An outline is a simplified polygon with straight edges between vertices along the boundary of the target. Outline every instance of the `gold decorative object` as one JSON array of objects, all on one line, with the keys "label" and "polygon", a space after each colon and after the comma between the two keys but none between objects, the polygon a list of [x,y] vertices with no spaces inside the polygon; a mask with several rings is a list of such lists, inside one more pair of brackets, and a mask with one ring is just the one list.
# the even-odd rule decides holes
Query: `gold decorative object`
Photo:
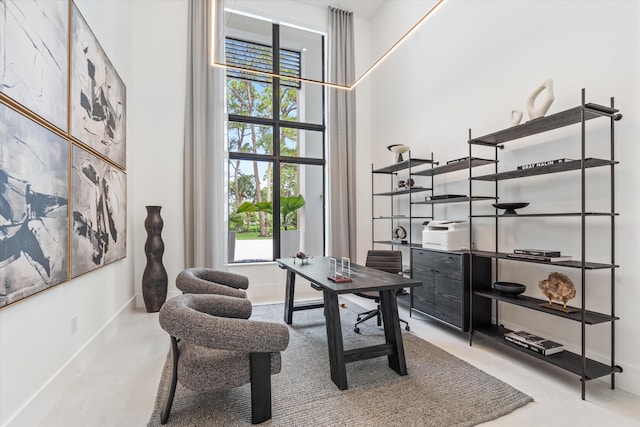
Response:
[{"label": "gold decorative object", "polygon": [[[574,309],[567,309],[567,301],[575,297],[576,293],[576,290],[574,285],[570,278],[564,274],[557,272],[551,272],[546,280],[541,280],[538,285],[543,294],[549,299],[548,307],[555,308],[552,301],[558,301],[563,303],[563,307],[557,309],[562,309],[565,313],[577,311]],[[541,305],[547,306],[547,303]]]}]

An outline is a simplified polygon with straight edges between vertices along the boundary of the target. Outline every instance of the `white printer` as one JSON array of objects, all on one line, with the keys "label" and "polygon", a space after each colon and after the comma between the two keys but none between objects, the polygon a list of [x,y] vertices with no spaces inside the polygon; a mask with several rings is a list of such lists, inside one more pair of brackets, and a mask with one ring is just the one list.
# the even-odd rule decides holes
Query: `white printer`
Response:
[{"label": "white printer", "polygon": [[469,225],[467,221],[441,220],[431,220],[425,227],[422,233],[422,247],[430,249],[453,250],[457,250],[464,249],[469,247]]}]

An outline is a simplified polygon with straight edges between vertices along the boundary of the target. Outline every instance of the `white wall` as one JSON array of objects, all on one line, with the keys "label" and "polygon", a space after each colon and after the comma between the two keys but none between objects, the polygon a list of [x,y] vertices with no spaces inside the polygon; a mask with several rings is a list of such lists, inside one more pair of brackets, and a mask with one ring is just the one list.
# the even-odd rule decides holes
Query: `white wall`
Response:
[{"label": "white wall", "polygon": [[[389,163],[391,158],[386,145],[401,142],[411,146],[413,157],[433,157],[442,162],[468,155],[468,128],[475,137],[511,126],[510,113],[513,107],[526,112],[526,97],[547,78],[555,80],[555,100],[548,114],[580,105],[580,89],[586,88],[587,101],[608,105],[612,95],[624,116],[616,125],[616,157],[621,162],[616,171],[616,210],[621,214],[616,221],[616,303],[616,361],[625,371],[616,377],[616,386],[640,394],[640,328],[637,257],[640,226],[637,221],[640,204],[635,196],[640,176],[636,163],[640,153],[636,139],[639,133],[640,3],[624,1],[449,1],[382,66],[375,71],[369,83],[373,86],[371,118],[371,157],[378,167]],[[580,219],[544,219],[501,220],[501,251],[522,247],[557,248],[580,260]],[[579,172],[500,183],[500,196],[503,201],[530,201],[529,212],[579,211]],[[501,171],[532,161],[580,156],[580,126],[575,126],[508,143],[499,155]],[[501,320],[505,325],[532,331],[559,341],[579,352],[580,323],[502,304]],[[551,270],[535,265],[501,262],[501,278],[527,284],[527,295],[542,297],[536,286]],[[607,312],[610,306],[608,275],[600,272],[587,274],[587,306],[593,310]],[[588,170],[588,210],[607,211],[609,182],[606,170]],[[607,262],[609,250],[607,220],[590,219],[587,245],[591,260]],[[608,157],[608,120],[602,119],[587,123],[587,155],[598,157]],[[587,340],[590,357],[608,363],[610,327],[606,324],[588,327]],[[468,193],[467,172],[437,177],[435,183],[438,193]],[[480,226],[475,238],[479,249],[493,249],[492,221],[475,220]],[[385,27],[389,13],[382,9],[371,22],[372,43],[385,43]],[[467,205],[435,208],[436,218],[467,219]],[[474,203],[474,213],[493,213],[489,202]],[[570,269],[558,269],[580,284],[580,272]],[[493,157],[493,150],[474,147],[474,155]],[[492,184],[477,183],[473,187],[492,195]],[[357,235],[362,246],[370,242],[370,232]],[[362,176],[362,194],[371,190]],[[581,292],[570,304],[579,305]],[[492,173],[486,169],[474,173]]]},{"label": "white wall", "polygon": [[[164,262],[171,283],[181,268],[183,259],[182,226],[182,142],[186,61],[187,0],[144,1],[127,2],[116,0],[74,0],[78,7],[127,86],[127,135],[128,231],[127,258],[0,310],[0,425],[34,425],[49,409],[71,372],[81,370],[118,330],[117,315],[124,310],[137,306],[142,306],[140,281],[146,260],[144,254],[146,204],[163,205],[165,254]],[[78,332],[71,333],[71,319],[77,316]]]}]

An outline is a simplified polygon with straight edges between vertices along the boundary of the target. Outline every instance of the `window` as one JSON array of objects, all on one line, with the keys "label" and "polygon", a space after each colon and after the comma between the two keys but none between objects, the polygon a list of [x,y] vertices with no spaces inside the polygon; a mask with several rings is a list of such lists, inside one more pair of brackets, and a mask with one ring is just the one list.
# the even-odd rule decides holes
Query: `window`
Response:
[{"label": "window", "polygon": [[[325,141],[324,91],[321,86],[299,81],[303,77],[321,80],[324,75],[324,36],[244,16],[227,13],[226,63],[244,70],[227,68],[227,101],[228,117],[227,140],[229,154],[228,177],[230,248],[229,261],[234,262],[267,261],[292,255],[298,251],[323,256],[325,243],[324,223]],[[273,73],[294,78],[292,79],[271,77]]]}]

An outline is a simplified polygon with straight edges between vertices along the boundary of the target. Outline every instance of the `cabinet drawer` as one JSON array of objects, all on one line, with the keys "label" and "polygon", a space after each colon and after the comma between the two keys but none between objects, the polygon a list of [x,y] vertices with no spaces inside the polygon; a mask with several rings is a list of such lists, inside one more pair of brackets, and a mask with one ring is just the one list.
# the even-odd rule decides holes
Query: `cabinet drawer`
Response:
[{"label": "cabinet drawer", "polygon": [[443,277],[438,277],[435,283],[435,316],[455,326],[462,327],[463,311],[463,291],[461,281]]},{"label": "cabinet drawer", "polygon": [[463,266],[462,264],[463,258],[461,254],[455,254],[451,253],[422,250],[417,249],[413,251],[413,258],[412,262],[416,265],[432,268],[436,274],[447,277],[460,280],[462,279]]},{"label": "cabinet drawer", "polygon": [[415,278],[423,282],[421,286],[412,287],[411,290],[413,294],[413,307],[425,313],[434,315],[435,311],[434,303],[435,299],[435,286],[432,273],[430,277],[424,276],[419,278],[414,275]]},{"label": "cabinet drawer", "polygon": [[445,277],[437,277],[436,281],[435,292],[435,297],[438,304],[442,300],[454,299],[455,300],[461,301],[463,296],[463,287],[462,282],[458,280]]}]

